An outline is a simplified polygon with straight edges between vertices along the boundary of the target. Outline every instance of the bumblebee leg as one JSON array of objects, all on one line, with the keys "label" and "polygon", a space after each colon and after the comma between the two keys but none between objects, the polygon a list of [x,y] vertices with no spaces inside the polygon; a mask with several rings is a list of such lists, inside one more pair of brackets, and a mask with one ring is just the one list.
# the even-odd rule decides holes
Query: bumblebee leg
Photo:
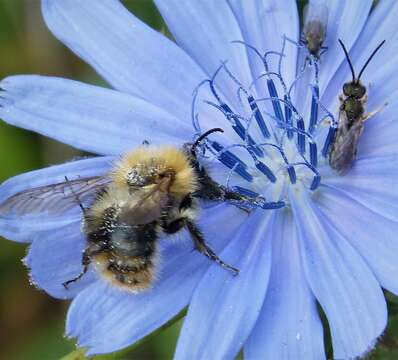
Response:
[{"label": "bumblebee leg", "polygon": [[187,228],[190,233],[194,243],[196,249],[211,260],[215,262],[225,269],[232,271],[235,276],[239,274],[239,269],[235,268],[221,260],[211,248],[207,245],[201,232],[191,221],[187,220],[185,223]]},{"label": "bumblebee leg", "polygon": [[239,275],[239,270],[233,267],[222,261],[210,247],[206,244],[203,236],[201,232],[196,225],[186,218],[182,217],[173,221],[168,224],[164,222],[162,224],[163,231],[168,234],[173,234],[186,227],[190,234],[193,240],[196,249],[211,260],[217,263],[225,269],[232,271],[235,275]]},{"label": "bumblebee leg", "polygon": [[80,280],[83,275],[87,272],[90,261],[90,259],[88,253],[85,251],[83,254],[82,263],[83,267],[83,271],[76,277],[61,284],[63,285],[65,289],[68,289],[69,284],[70,284],[79,280]]}]

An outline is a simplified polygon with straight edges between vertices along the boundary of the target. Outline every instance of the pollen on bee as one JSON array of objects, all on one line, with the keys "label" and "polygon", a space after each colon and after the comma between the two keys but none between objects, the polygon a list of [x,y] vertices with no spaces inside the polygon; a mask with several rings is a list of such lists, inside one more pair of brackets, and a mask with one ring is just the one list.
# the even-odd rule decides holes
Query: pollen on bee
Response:
[{"label": "pollen on bee", "polygon": [[175,194],[184,194],[196,191],[198,187],[198,182],[194,170],[190,164],[189,160],[186,154],[181,150],[171,146],[155,147],[150,147],[146,146],[137,149],[123,156],[111,175],[113,179],[115,186],[124,186],[129,185],[134,186],[134,179],[139,182],[135,186],[146,186],[156,183],[156,178],[169,171],[173,172],[174,176],[169,191]]}]

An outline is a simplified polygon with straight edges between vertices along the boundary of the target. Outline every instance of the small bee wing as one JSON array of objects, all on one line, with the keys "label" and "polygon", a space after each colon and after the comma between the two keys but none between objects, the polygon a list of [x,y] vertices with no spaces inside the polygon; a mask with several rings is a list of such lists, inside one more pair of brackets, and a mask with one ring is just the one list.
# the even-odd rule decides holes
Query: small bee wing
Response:
[{"label": "small bee wing", "polygon": [[59,215],[72,208],[91,199],[111,181],[107,178],[103,176],[97,177],[81,178],[70,180],[65,179],[65,182],[34,188],[15,194],[0,205],[0,216],[12,212],[21,215],[32,213],[45,213]]},{"label": "small bee wing", "polygon": [[337,132],[336,137],[331,150],[329,161],[331,167],[341,174],[347,171],[351,166],[356,156],[357,150],[358,142],[363,130],[363,125],[362,121],[358,121],[358,122],[352,125],[350,129],[347,129],[347,121],[346,117],[345,112],[341,111],[340,115],[339,128]]},{"label": "small bee wing", "polygon": [[316,22],[320,23],[324,28],[326,33],[326,31],[328,20],[328,8],[325,2],[321,0],[311,1],[305,6],[304,11],[304,33],[308,32],[308,27],[311,23]]}]

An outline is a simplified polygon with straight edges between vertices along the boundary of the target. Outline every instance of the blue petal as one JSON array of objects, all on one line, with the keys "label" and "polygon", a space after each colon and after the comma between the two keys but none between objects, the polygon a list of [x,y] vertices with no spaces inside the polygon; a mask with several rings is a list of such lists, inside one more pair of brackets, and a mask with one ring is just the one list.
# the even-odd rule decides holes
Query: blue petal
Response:
[{"label": "blue petal", "polygon": [[[239,0],[228,0],[228,1],[240,25],[244,40],[249,44],[255,47],[263,54],[267,51],[280,51],[282,46],[282,41],[284,35],[294,40],[298,40],[299,30],[299,22],[296,1],[292,0],[287,1],[269,0],[255,0],[251,1]],[[282,73],[288,84],[293,81],[296,75],[296,66],[297,48],[294,46],[287,46],[285,50],[285,57],[283,61]],[[253,72],[253,77],[255,78],[265,71],[261,62],[250,49],[248,53]],[[278,56],[273,55],[270,59],[270,67],[275,70],[277,68]]]},{"label": "blue petal", "polygon": [[335,80],[334,75],[341,64],[344,68],[346,77],[345,80],[349,79],[349,70],[344,53],[338,41],[339,38],[343,41],[348,51],[351,49],[366,23],[373,1],[371,0],[355,0],[351,1],[339,0],[326,0],[329,14],[326,39],[324,45],[328,47],[326,53],[321,57],[320,88],[322,94],[330,80],[333,84]]},{"label": "blue petal", "polygon": [[[326,314],[330,327],[335,359],[345,359],[359,357],[371,350],[386,326],[387,318],[387,310],[383,293],[378,282],[364,260],[342,235],[335,228],[330,221],[315,206],[306,190],[299,187],[290,191],[290,196],[293,213],[295,217],[300,243],[300,249],[303,266],[307,280],[312,291]],[[344,213],[344,209],[340,209],[339,215],[344,217],[350,215]]]},{"label": "blue petal", "polygon": [[265,297],[271,265],[271,242],[274,232],[275,212],[266,215],[262,212],[255,212],[242,226],[220,256],[226,262],[240,269],[239,276],[233,277],[230,273],[216,264],[212,265],[195,290],[178,342],[175,357],[177,359],[229,359],[234,357],[239,351],[249,335],[256,321]]},{"label": "blue petal", "polygon": [[[396,116],[398,109],[398,103],[390,101],[385,108],[365,123],[365,128],[358,147],[358,159],[363,158],[377,157],[378,158],[395,156],[398,152],[398,144],[396,138],[396,134],[398,130],[398,124],[396,121]],[[378,89],[383,88],[383,83],[379,82]],[[391,76],[391,72],[387,74],[389,78],[395,78],[395,76]],[[372,108],[368,110],[375,110],[375,107]]]},{"label": "blue petal", "polygon": [[[395,72],[396,64],[398,25],[396,21],[398,14],[398,3],[391,1],[383,1],[378,3],[368,18],[360,34],[350,50],[350,58],[353,64],[357,74],[365,63],[374,49],[385,39],[387,43],[381,48],[379,52],[372,60],[361,78],[365,86],[367,86],[370,99],[368,108],[372,109],[380,106],[387,100],[394,100],[396,96],[390,97],[397,88],[396,83],[396,77],[390,75]],[[346,59],[337,71],[333,76],[322,100],[325,104],[334,108],[332,105],[337,99],[336,94],[342,93],[342,84],[351,78],[351,74]],[[341,0],[348,6],[359,6],[360,17],[356,20],[362,23],[367,14],[368,8],[372,1],[363,2],[361,1],[349,2]],[[348,45],[344,40],[348,38],[353,38],[351,33],[362,29],[362,26],[358,28],[353,26],[352,21],[356,19],[357,14],[347,18],[346,27],[347,34],[341,36],[346,45]],[[346,14],[336,6],[336,15],[339,19]],[[339,58],[344,59],[343,51],[340,48]],[[322,72],[324,72],[324,68],[322,63]],[[339,50],[337,44],[335,50]],[[327,57],[329,57],[329,53],[326,53]]]},{"label": "blue petal", "polygon": [[60,227],[50,232],[36,236],[29,250],[28,256],[25,260],[27,265],[31,270],[30,274],[31,280],[37,287],[44,290],[53,297],[63,299],[72,298],[94,281],[94,277],[93,273],[89,271],[79,280],[72,284],[66,290],[62,284],[66,281],[73,279],[82,272],[82,256],[85,246],[85,241],[80,229],[81,225],[80,220],[65,226]]},{"label": "blue petal", "polygon": [[[164,239],[163,244],[161,269],[159,278],[151,289],[136,295],[127,293],[106,285],[104,281],[99,281],[79,294],[74,300],[69,310],[66,327],[68,336],[78,337],[79,345],[90,348],[88,354],[109,353],[128,346],[155,330],[180,312],[189,302],[194,288],[211,262],[204,255],[192,251],[192,244],[190,240],[184,243],[179,243]],[[204,211],[203,216],[202,228],[209,244],[217,250],[222,249],[247,215],[230,206],[221,205]],[[223,226],[227,219],[234,219],[233,225],[227,227]]]},{"label": "blue petal", "polygon": [[[193,58],[210,78],[223,61],[227,60],[227,66],[240,81],[247,86],[251,81],[251,76],[245,48],[239,45],[230,43],[236,40],[242,40],[241,32],[238,24],[230,8],[226,2],[222,1],[207,0],[203,1],[177,0],[155,0],[157,6],[179,45]],[[228,93],[228,88],[231,88],[231,81],[222,70],[217,77],[217,83],[228,98],[230,103],[237,100],[235,91]]]},{"label": "blue petal", "polygon": [[[318,206],[334,225],[334,226],[358,251],[369,265],[382,287],[398,295],[398,264],[397,260],[398,248],[398,242],[396,238],[398,231],[398,223],[387,219],[371,211],[359,203],[354,201],[338,190],[322,187],[322,195],[318,199]],[[347,212],[346,216],[341,216],[341,208]]]},{"label": "blue petal", "polygon": [[324,183],[326,186],[337,189],[346,196],[356,201],[371,210],[393,221],[398,221],[398,193],[397,189],[398,177],[398,169],[397,165],[398,155],[384,157],[364,158],[356,160],[352,169],[344,176],[340,176],[336,175],[330,178],[325,178]]},{"label": "blue petal", "polygon": [[105,79],[115,88],[142,98],[164,109],[168,109],[181,120],[189,117],[192,90],[205,76],[193,60],[171,41],[159,33],[151,29],[127,11],[121,3],[115,0],[101,1],[86,1],[79,3],[72,1],[43,0],[42,5],[43,16],[48,26],[55,36],[89,64]]},{"label": "blue petal", "polygon": [[[31,189],[65,182],[65,175],[70,180],[103,175],[111,169],[114,157],[97,157],[83,160],[75,161],[38,170],[22,174],[9,179],[0,186],[0,204],[4,202],[11,197],[21,192]],[[43,232],[50,231],[80,219],[82,213],[76,204],[76,211],[71,211],[64,214],[49,214],[41,212],[35,213],[28,213],[23,215],[12,212],[0,214],[0,235],[15,241],[31,242],[34,235]]]},{"label": "blue petal", "polygon": [[272,270],[266,297],[258,320],[245,346],[245,359],[309,359],[319,360],[325,358],[322,325],[318,315],[315,299],[308,286],[306,281],[300,259],[299,246],[294,220],[287,210],[279,215],[273,231],[272,248]]},{"label": "blue petal", "polygon": [[112,90],[59,78],[35,76],[15,76],[4,79],[0,85],[5,91],[0,93],[0,117],[11,124],[35,131],[78,148],[91,152],[103,154],[119,154],[140,144],[145,140],[152,142],[165,142],[182,143],[191,130],[189,122],[179,120],[166,111],[138,98]]}]

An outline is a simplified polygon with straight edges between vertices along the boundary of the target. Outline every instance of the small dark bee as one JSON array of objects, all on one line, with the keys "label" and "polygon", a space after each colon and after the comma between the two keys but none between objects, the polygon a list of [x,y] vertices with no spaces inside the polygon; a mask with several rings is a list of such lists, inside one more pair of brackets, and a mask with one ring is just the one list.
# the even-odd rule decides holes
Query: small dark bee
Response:
[{"label": "small dark bee", "polygon": [[343,42],[339,39],[352,73],[352,81],[348,82],[343,85],[343,94],[339,98],[341,104],[339,111],[339,119],[337,131],[334,141],[332,144],[329,159],[330,166],[340,174],[344,174],[352,165],[353,161],[356,157],[358,142],[363,130],[365,121],[375,114],[375,111],[366,115],[364,106],[367,100],[366,87],[360,81],[361,76],[371,60],[385,42],[385,40],[380,43],[370,56],[362,68],[357,78],[356,78],[353,66]]},{"label": "small dark bee", "polygon": [[306,46],[310,54],[319,60],[320,52],[323,49],[327,49],[323,45],[326,36],[326,32],[328,19],[328,9],[325,3],[319,2],[314,3],[309,2],[304,9],[304,20],[303,37],[302,41]]},{"label": "small dark bee", "polygon": [[[158,241],[161,235],[174,234],[185,228],[190,235],[197,250],[226,269],[237,275],[238,270],[222,261],[206,243],[201,231],[196,224],[198,209],[198,199],[229,202],[241,208],[261,206],[264,200],[261,196],[251,198],[228,189],[212,180],[205,169],[200,165],[195,152],[201,141],[211,133],[224,130],[216,128],[208,131],[199,137],[193,144],[187,143],[181,148],[170,146],[156,147],[145,145],[123,156],[109,174],[97,177],[70,179],[64,178],[66,182],[32,189],[17,194],[0,204],[0,214],[12,211],[22,214],[37,212],[45,212],[60,214],[78,204],[83,211],[83,231],[86,237],[86,248],[82,257],[83,271],[74,278],[62,283],[66,288],[85,274],[90,264],[107,281],[120,288],[133,292],[137,292],[150,287],[156,275],[158,252]],[[83,200],[89,207],[83,206]]]}]

